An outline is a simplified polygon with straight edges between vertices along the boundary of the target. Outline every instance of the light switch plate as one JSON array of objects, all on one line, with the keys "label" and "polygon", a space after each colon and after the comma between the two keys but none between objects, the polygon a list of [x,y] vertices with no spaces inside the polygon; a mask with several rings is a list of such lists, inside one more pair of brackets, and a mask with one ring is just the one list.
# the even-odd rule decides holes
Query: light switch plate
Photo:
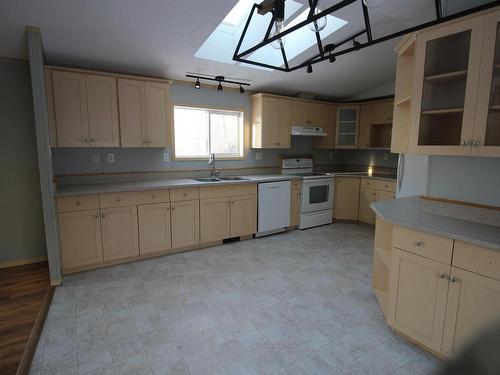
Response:
[{"label": "light switch plate", "polygon": [[166,162],[170,162],[171,160],[171,151],[169,150],[163,152],[163,161]]},{"label": "light switch plate", "polygon": [[255,160],[262,160],[262,152],[256,152],[255,155]]},{"label": "light switch plate", "polygon": [[95,153],[93,154],[92,155],[92,163],[97,164],[100,162],[100,154],[96,153]]},{"label": "light switch plate", "polygon": [[107,162],[109,163],[113,163],[115,162],[115,158],[113,153],[108,153],[107,156]]}]

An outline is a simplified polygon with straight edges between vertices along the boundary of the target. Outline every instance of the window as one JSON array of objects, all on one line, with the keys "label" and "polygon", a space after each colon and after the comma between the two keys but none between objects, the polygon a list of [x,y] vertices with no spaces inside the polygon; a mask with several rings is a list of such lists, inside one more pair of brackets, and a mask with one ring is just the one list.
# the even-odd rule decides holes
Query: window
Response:
[{"label": "window", "polygon": [[228,111],[175,106],[174,109],[174,128],[175,150],[175,157],[182,159],[208,158],[211,153],[223,158],[238,158],[243,157],[243,113],[236,111]]}]

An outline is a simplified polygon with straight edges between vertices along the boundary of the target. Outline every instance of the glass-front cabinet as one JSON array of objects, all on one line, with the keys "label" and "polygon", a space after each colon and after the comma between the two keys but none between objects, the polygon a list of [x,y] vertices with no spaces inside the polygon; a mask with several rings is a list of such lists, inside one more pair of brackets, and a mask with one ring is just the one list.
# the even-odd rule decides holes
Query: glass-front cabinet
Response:
[{"label": "glass-front cabinet", "polygon": [[415,64],[415,81],[412,106],[412,126],[410,130],[410,152],[429,154],[469,154],[472,143],[476,102],[481,59],[481,51],[483,36],[483,23],[484,17],[478,17],[449,25],[422,33],[417,36]]},{"label": "glass-front cabinet", "polygon": [[358,141],[359,127],[359,106],[339,106],[337,109],[337,121],[335,143],[335,148],[357,148]]},{"label": "glass-front cabinet", "polygon": [[495,156],[500,156],[500,11],[488,14],[485,18],[483,44],[478,93],[476,118],[472,143],[472,155]]}]

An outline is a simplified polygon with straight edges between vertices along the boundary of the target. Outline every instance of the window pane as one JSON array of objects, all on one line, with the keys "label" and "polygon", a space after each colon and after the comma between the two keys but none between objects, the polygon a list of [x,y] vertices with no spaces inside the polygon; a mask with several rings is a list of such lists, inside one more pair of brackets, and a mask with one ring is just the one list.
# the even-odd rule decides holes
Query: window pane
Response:
[{"label": "window pane", "polygon": [[208,157],[209,153],[209,131],[208,112],[205,110],[182,108],[174,107],[175,141],[175,151],[176,157]]},{"label": "window pane", "polygon": [[211,152],[220,155],[242,156],[242,144],[240,124],[240,114],[234,114],[210,113],[210,130]]}]

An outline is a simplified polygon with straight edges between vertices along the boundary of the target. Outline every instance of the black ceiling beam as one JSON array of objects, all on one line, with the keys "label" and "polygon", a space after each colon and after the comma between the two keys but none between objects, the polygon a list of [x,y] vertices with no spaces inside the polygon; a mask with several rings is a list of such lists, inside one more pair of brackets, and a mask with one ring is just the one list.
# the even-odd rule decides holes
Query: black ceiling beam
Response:
[{"label": "black ceiling beam", "polygon": [[[370,22],[368,9],[364,1],[363,0],[361,1],[363,13],[366,31],[367,37],[369,42],[371,42],[373,38],[372,37],[371,25]],[[438,1],[440,0],[436,0]]]}]

